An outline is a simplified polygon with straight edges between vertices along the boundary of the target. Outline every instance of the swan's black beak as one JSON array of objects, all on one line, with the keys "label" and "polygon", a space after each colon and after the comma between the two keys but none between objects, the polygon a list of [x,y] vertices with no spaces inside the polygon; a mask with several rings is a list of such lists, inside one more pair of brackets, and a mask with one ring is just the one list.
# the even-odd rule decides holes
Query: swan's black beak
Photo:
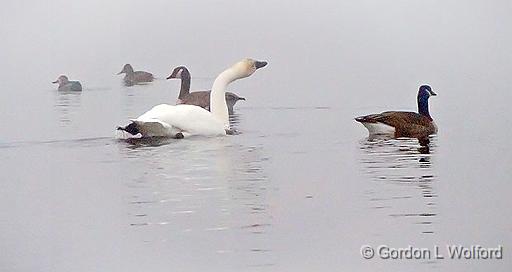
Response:
[{"label": "swan's black beak", "polygon": [[264,67],[269,63],[265,61],[255,61],[255,65],[256,69],[258,69]]}]

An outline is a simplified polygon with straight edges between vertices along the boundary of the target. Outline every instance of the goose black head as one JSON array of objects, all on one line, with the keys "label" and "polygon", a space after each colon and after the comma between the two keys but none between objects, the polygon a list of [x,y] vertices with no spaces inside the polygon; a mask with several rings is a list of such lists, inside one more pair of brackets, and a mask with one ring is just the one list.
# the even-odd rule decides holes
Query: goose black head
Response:
[{"label": "goose black head", "polygon": [[436,93],[432,91],[431,87],[428,85],[421,85],[418,92],[418,99],[421,98],[425,98],[427,99],[432,96],[436,96],[437,95]]},{"label": "goose black head", "polygon": [[190,73],[186,67],[184,66],[179,66],[175,68],[174,69],[169,77],[166,78],[168,79],[190,79]]}]

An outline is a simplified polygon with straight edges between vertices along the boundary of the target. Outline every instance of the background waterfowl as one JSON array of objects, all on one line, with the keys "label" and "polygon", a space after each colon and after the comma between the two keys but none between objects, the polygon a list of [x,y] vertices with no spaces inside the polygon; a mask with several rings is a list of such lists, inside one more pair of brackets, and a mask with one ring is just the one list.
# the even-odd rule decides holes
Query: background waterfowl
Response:
[{"label": "background waterfowl", "polygon": [[[181,85],[180,92],[178,97],[177,104],[187,104],[199,106],[209,111],[210,105],[210,90],[206,91],[198,91],[190,92],[191,76],[189,70],[184,66],[177,66],[173,71],[167,79],[181,79]],[[237,101],[242,100],[246,99],[235,94],[230,92],[226,92],[225,96],[229,114],[233,114],[233,108]]]},{"label": "background waterfowl", "polygon": [[211,136],[222,135],[226,135],[230,128],[228,111],[225,96],[225,91],[227,86],[234,81],[240,79],[250,76],[258,69],[267,65],[267,62],[248,59],[243,59],[221,73],[215,80],[212,87],[210,103],[210,111],[195,105],[171,105],[163,104],[153,107],[152,109],[135,119],[131,120],[131,124],[124,127],[118,127],[118,129],[127,132],[133,136],[140,137],[167,137],[182,138],[194,135]]},{"label": "background waterfowl", "polygon": [[430,117],[428,102],[429,98],[436,95],[428,85],[422,85],[419,89],[417,97],[418,109],[418,113],[413,112],[395,111],[389,111],[378,114],[372,114],[355,118],[355,120],[363,124],[368,130],[370,134],[394,134],[395,137],[414,137],[430,135],[437,133],[437,128],[431,116]]},{"label": "background waterfowl", "polygon": [[82,86],[80,82],[78,81],[69,81],[68,77],[64,75],[60,75],[57,80],[52,82],[54,84],[59,84],[58,89],[60,91],[82,91]]},{"label": "background waterfowl", "polygon": [[125,85],[130,86],[141,83],[153,82],[154,78],[153,74],[150,73],[145,71],[134,71],[133,67],[129,64],[125,64],[123,68],[117,75],[125,73],[124,81]]}]

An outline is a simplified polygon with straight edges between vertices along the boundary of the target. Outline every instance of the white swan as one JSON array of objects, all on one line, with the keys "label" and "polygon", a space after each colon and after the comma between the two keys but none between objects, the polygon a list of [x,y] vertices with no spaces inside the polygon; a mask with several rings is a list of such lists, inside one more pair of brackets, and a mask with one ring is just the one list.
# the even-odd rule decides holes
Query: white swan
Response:
[{"label": "white swan", "polygon": [[227,85],[236,80],[250,76],[258,69],[267,65],[266,61],[257,61],[250,59],[243,59],[224,71],[215,79],[210,96],[210,112],[198,106],[181,104],[176,106],[164,104],[158,105],[135,119],[131,120],[130,124],[124,127],[118,127],[118,129],[129,133],[133,137],[152,137],[165,136],[169,137],[182,138],[194,135],[212,136],[221,135],[226,135],[230,128],[228,110],[225,98],[225,92]]}]

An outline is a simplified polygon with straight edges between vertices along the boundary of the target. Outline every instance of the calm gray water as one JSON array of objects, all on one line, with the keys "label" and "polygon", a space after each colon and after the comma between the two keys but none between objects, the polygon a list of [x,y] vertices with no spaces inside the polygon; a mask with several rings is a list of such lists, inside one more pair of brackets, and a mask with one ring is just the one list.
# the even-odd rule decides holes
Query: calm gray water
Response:
[{"label": "calm gray water", "polygon": [[[43,1],[7,1],[0,12],[0,180],[0,271],[427,271],[509,271],[512,264],[512,219],[510,212],[512,146],[511,94],[512,42],[509,33],[511,5],[509,1],[368,1],[316,1],[312,3],[289,1],[193,1]],[[130,143],[116,139],[114,129],[159,103],[175,103],[180,82],[164,80],[174,67],[184,63],[192,71],[192,89],[209,88],[218,73],[244,56],[270,61],[268,66],[229,88],[248,100],[239,102],[231,123],[241,134],[228,137],[149,141]],[[431,99],[431,112],[439,127],[439,135],[432,137],[429,154],[413,139],[368,139],[366,129],[352,120],[354,116],[388,110],[416,110],[415,98],[419,84],[429,83],[439,95]],[[504,247],[502,260],[402,260],[364,259],[360,252],[362,245],[428,248],[439,246],[446,256],[446,245]],[[159,79],[149,85],[124,87],[116,74],[127,61],[137,69],[152,71]],[[82,82],[83,93],[59,93],[51,83],[60,73]]]}]

